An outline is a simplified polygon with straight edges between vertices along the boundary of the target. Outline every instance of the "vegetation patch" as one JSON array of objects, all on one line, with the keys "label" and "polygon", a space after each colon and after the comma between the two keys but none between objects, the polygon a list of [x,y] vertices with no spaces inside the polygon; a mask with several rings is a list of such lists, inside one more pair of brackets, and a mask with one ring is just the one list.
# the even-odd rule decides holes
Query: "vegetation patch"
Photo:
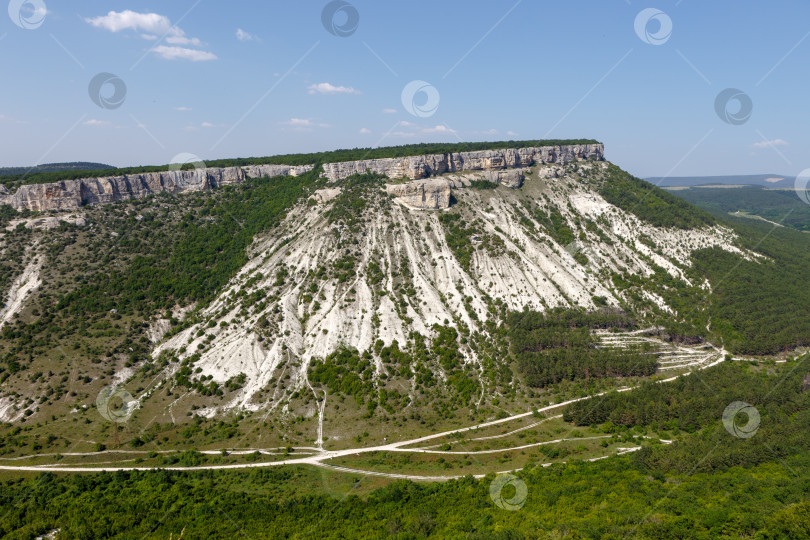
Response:
[{"label": "vegetation patch", "polygon": [[504,326],[510,345],[510,351],[525,379],[527,385],[534,387],[544,387],[566,380],[612,377],[647,376],[654,374],[658,362],[646,347],[616,349],[598,348],[596,339],[590,329],[628,329],[633,327],[632,321],[622,313],[608,311],[591,313],[558,309],[546,313],[528,311],[512,313],[507,317]]}]

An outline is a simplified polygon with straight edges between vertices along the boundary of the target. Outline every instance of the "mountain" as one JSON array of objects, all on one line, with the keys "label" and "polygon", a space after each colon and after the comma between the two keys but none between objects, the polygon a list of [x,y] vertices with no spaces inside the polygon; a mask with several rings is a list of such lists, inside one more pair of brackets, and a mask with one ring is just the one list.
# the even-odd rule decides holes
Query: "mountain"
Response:
[{"label": "mountain", "polygon": [[[526,407],[663,373],[674,374],[728,354],[768,354],[806,344],[808,321],[794,316],[808,296],[793,270],[806,263],[801,238],[786,240],[782,231],[757,239],[757,232],[716,218],[604,162],[602,145],[585,144],[455,152],[294,166],[262,165],[138,174],[22,186],[4,197],[1,287],[6,302],[0,316],[3,393],[0,408],[6,422],[68,418],[76,408],[89,407],[108,384],[124,384],[136,399],[138,423],[163,422],[175,430],[188,418],[222,419],[236,413],[299,419],[306,424],[261,435],[279,444],[348,444],[349,438],[396,417],[406,434],[425,430],[395,413],[404,410],[433,426],[451,427],[467,414],[486,419],[500,407]],[[724,278],[731,269],[759,287],[762,297],[753,301],[749,289]],[[92,422],[86,439],[98,438],[109,425]],[[687,345],[677,354],[668,342]],[[700,353],[707,341],[717,352]],[[339,431],[323,422],[340,420]]]},{"label": "mountain", "polygon": [[689,177],[651,177],[644,179],[652,184],[661,187],[708,186],[720,185],[737,186],[747,186],[752,185],[783,189],[794,189],[794,177],[790,176],[774,174],[757,174],[754,175],[699,176]]},{"label": "mountain", "polygon": [[0,176],[17,175],[21,175],[70,171],[92,171],[99,170],[114,169],[115,167],[106,164],[89,162],[71,162],[69,163],[55,163],[43,164],[27,167],[0,167]]},{"label": "mountain", "polygon": [[[483,144],[477,149],[424,147],[269,158],[277,163],[230,163],[193,170],[148,171],[17,185],[0,202],[0,471],[40,474],[35,481],[0,483],[1,506],[0,532],[39,535],[61,528],[69,535],[103,537],[153,525],[177,501],[178,512],[154,527],[180,534],[184,524],[201,537],[223,536],[223,523],[204,502],[213,497],[252,532],[288,534],[332,502],[353,515],[317,533],[325,537],[371,536],[381,511],[387,532],[426,535],[437,526],[418,503],[439,497],[446,535],[507,526],[531,536],[535,526],[497,515],[467,524],[457,508],[505,506],[492,492],[498,481],[525,482],[533,515],[552,520],[539,502],[551,488],[581,497],[581,483],[620,490],[633,518],[616,529],[631,536],[650,506],[638,486],[666,495],[668,477],[703,487],[691,473],[714,474],[712,486],[742,502],[747,488],[735,466],[752,467],[771,484],[767,496],[792,501],[803,488],[799,480],[774,473],[777,460],[804,474],[808,464],[793,459],[806,450],[808,368],[802,355],[810,343],[806,270],[810,265],[810,237],[798,231],[712,208],[710,213],[627,173],[605,159],[602,144],[577,140],[571,144]],[[762,410],[764,434],[746,446],[717,420],[724,408],[743,399]],[[149,524],[134,524],[113,505],[97,506],[114,494],[148,513]],[[606,536],[600,493],[589,489],[587,526]],[[765,506],[756,510],[761,526],[783,531]],[[363,502],[334,502],[336,492],[368,494]],[[93,472],[119,470],[112,475],[54,477],[53,473]],[[667,514],[665,537],[676,535],[676,518]],[[453,480],[435,487],[391,482]],[[793,520],[804,507],[789,507],[784,515]],[[686,490],[678,504],[694,502]],[[513,478],[492,472],[521,471]]]}]

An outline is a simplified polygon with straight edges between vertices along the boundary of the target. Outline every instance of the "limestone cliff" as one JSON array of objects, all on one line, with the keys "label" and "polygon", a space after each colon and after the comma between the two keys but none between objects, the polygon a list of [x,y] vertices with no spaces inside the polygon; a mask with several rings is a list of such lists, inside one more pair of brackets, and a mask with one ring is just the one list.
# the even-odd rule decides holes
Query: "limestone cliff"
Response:
[{"label": "limestone cliff", "polygon": [[550,163],[565,163],[583,159],[604,160],[604,151],[602,143],[581,145],[536,147],[452,153],[365,160],[324,164],[324,175],[333,182],[355,174],[361,174],[369,171],[384,175],[390,178],[403,178],[418,179],[447,173],[467,171],[490,171]]},{"label": "limestone cliff", "polygon": [[298,166],[276,165],[256,165],[254,166],[182,170],[71,180],[47,184],[23,185],[10,195],[4,187],[0,192],[0,204],[9,204],[17,210],[27,209],[34,211],[63,211],[74,210],[84,205],[109,203],[117,201],[141,198],[155,193],[166,192],[174,194],[208,190],[221,186],[242,183],[245,178],[286,175],[296,176],[312,169],[312,165]]},{"label": "limestone cliff", "polygon": [[[183,171],[170,171],[70,180],[47,184],[23,185],[12,194],[0,185],[0,204],[8,204],[18,210],[47,211],[70,211],[89,204],[101,204],[144,197],[155,193],[166,192],[174,194],[208,190],[221,186],[241,183],[247,178],[287,175],[296,176],[312,169],[312,165],[293,166],[283,165],[252,165],[240,167],[212,168]],[[562,164],[578,160],[603,160],[603,144],[580,145],[533,147],[439,154],[355,161],[324,164],[324,176],[334,182],[355,174],[362,174],[369,171],[393,178],[407,178],[415,180],[448,173],[484,172],[482,179],[518,188],[522,182],[522,174],[507,170],[549,163]],[[445,194],[435,191],[445,189],[438,184],[424,184],[411,189],[422,190],[422,195],[409,192],[403,197],[413,202],[422,197],[420,208],[446,208],[449,204],[449,191]],[[458,181],[464,181],[465,175],[461,174]]]},{"label": "limestone cliff", "polygon": [[432,210],[450,207],[452,190],[470,186],[472,181],[485,181],[513,188],[518,188],[522,186],[525,177],[523,168],[498,171],[484,171],[455,175],[449,175],[439,178],[430,178],[395,184],[386,184],[386,192],[395,197],[397,201],[411,208]]}]

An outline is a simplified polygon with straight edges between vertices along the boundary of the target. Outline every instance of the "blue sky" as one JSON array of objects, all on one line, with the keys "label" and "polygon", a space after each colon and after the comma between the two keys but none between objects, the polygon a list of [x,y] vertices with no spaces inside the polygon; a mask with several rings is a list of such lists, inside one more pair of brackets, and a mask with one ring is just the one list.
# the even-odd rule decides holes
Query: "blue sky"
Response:
[{"label": "blue sky", "polygon": [[[534,138],[595,138],[605,142],[607,158],[638,176],[766,173],[795,174],[810,166],[810,110],[804,85],[810,60],[810,3],[799,1],[679,1],[600,0],[559,2],[532,0],[491,2],[464,0],[390,2],[363,0],[331,5],[334,36],[322,23],[326,1],[250,1],[178,0],[155,2],[104,0],[11,0],[8,17],[0,15],[0,167],[60,161],[98,161],[120,166],[169,163],[176,154],[189,153],[208,159],[434,141],[529,139]],[[749,118],[730,124],[716,112],[715,97],[727,88],[736,88],[748,96],[753,107]],[[113,84],[102,85],[102,96],[117,101],[100,107],[89,95],[89,84],[100,73],[111,73],[127,86],[123,101],[115,100]],[[423,91],[403,102],[402,92],[413,81],[426,81],[435,105]],[[733,120],[740,103],[732,100],[727,109]]]}]

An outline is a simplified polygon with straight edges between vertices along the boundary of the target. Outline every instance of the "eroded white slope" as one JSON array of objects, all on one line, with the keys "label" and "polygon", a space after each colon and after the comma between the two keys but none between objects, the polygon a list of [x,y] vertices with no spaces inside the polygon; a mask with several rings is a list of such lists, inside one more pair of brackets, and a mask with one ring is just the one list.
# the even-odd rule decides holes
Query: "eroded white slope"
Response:
[{"label": "eroded white slope", "polygon": [[41,286],[42,282],[40,277],[40,273],[42,266],[42,261],[38,256],[34,256],[26,266],[21,274],[13,281],[3,305],[0,309],[0,329],[13,318],[24,306],[25,302],[29,296]]},{"label": "eroded white slope", "polygon": [[[322,358],[341,347],[371,349],[376,341],[405,343],[412,331],[429,337],[435,324],[483,331],[491,299],[500,299],[511,309],[547,309],[559,306],[595,307],[594,297],[601,297],[612,307],[627,299],[612,287],[610,272],[654,275],[653,263],[679,279],[686,279],[683,273],[694,250],[715,246],[737,253],[732,231],[720,227],[686,230],[653,227],[606,202],[569,167],[567,176],[553,177],[561,171],[542,167],[527,177],[523,189],[456,190],[457,205],[447,211],[460,213],[483,237],[501,239],[503,250],[477,246],[466,269],[448,246],[439,211],[411,210],[385,195],[381,187],[370,194],[365,214],[350,228],[326,216],[336,202],[335,193],[298,205],[275,232],[256,239],[250,251],[252,258],[214,302],[202,312],[200,322],[161,344],[154,354],[173,349],[181,359],[200,352],[195,365],[220,384],[244,372],[247,384],[224,408],[239,406],[253,410],[280,405],[286,395],[269,383],[289,373],[295,390],[310,391],[305,372],[312,358]],[[541,208],[556,208],[581,236],[579,242],[588,260],[587,266],[577,262],[569,249],[553,241],[527,207],[533,204]],[[340,281],[331,270],[336,261],[348,257],[354,262],[354,269]],[[586,219],[599,224],[600,234],[573,226],[576,220]],[[661,297],[651,292],[645,296],[662,311],[672,311]],[[247,300],[257,290],[266,294],[267,302]],[[478,361],[471,350],[463,350],[470,363]],[[376,361],[377,374],[385,368]],[[591,163],[580,168],[603,166]]]}]

